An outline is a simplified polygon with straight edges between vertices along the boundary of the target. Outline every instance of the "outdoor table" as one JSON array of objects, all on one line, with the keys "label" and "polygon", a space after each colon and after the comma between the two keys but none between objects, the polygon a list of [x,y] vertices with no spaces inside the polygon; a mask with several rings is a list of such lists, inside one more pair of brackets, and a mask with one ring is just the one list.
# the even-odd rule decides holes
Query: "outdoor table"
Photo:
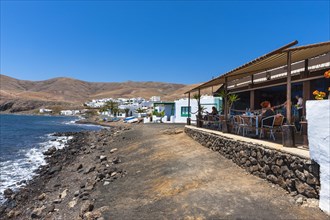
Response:
[{"label": "outdoor table", "polygon": [[255,124],[256,132],[256,136],[260,135],[259,134],[259,128],[258,130],[259,125],[258,127],[259,121],[259,116],[257,115],[241,115],[241,117],[243,117],[250,118],[250,122],[252,126],[253,124],[253,120],[254,118],[256,122]]}]

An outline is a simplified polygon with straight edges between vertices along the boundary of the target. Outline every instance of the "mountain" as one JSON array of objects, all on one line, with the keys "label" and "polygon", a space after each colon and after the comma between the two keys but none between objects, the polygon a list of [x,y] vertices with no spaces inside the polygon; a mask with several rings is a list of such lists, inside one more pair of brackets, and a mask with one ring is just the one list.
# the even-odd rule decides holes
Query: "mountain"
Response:
[{"label": "mountain", "polygon": [[34,104],[30,107],[38,108],[42,106],[55,105],[73,105],[80,106],[85,102],[92,99],[111,97],[114,98],[123,98],[142,97],[148,99],[152,96],[160,96],[162,100],[171,101],[178,98],[185,97],[184,92],[197,85],[188,85],[171,83],[155,82],[136,82],[130,81],[117,83],[113,82],[88,82],[70,78],[57,78],[41,81],[34,81],[20,80],[0,74],[0,105],[9,102],[16,103],[20,103],[20,107],[18,110],[26,105],[30,105],[33,100]]}]

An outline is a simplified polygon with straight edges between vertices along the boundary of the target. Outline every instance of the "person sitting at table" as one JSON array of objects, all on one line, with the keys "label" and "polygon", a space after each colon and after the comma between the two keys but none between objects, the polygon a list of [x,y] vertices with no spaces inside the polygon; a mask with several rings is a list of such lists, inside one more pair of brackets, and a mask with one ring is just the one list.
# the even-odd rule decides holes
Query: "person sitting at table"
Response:
[{"label": "person sitting at table", "polygon": [[[264,101],[261,103],[262,111],[262,115],[261,120],[263,120],[265,118],[275,115],[275,113],[273,109],[271,107],[271,103],[268,101]],[[263,121],[263,125],[266,125],[271,126],[273,122],[273,118],[268,118],[270,119],[267,119]]]},{"label": "person sitting at table", "polygon": [[218,115],[218,109],[217,111],[216,107],[213,106],[212,108],[212,112],[210,113],[213,117],[214,116]]},{"label": "person sitting at table", "polygon": [[206,120],[211,121],[215,121],[217,119],[218,113],[217,109],[213,106],[212,108],[212,112],[207,114],[205,117],[206,117]]}]

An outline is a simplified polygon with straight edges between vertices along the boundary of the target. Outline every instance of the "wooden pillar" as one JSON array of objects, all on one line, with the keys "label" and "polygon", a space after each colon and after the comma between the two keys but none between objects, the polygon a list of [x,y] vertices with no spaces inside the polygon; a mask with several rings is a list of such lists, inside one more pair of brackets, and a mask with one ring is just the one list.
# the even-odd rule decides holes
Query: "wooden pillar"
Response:
[{"label": "wooden pillar", "polygon": [[200,97],[200,89],[198,89],[198,101],[197,99],[198,107],[198,112],[197,123],[197,127],[202,127],[202,123],[201,119],[202,115],[201,112]]},{"label": "wooden pillar", "polygon": [[225,96],[223,101],[224,105],[224,118],[226,122],[228,119],[228,107],[227,92],[228,94],[227,87],[228,83],[227,79],[228,81],[227,77],[225,77],[224,90]]},{"label": "wooden pillar", "polygon": [[292,105],[291,100],[291,51],[288,51],[287,56],[287,104],[286,108],[287,114],[287,125],[283,125],[282,128],[282,142],[284,147],[295,147],[295,132],[294,125],[292,125],[291,105]]},{"label": "wooden pillar", "polygon": [[290,50],[287,54],[287,102],[286,106],[287,116],[287,121],[290,126],[292,123],[291,106],[292,105],[291,100],[291,52]]},{"label": "wooden pillar", "polygon": [[190,119],[191,115],[190,116],[191,112],[190,99],[190,91],[188,94],[188,112],[187,125],[190,125],[191,123],[191,117]]},{"label": "wooden pillar", "polygon": [[[303,114],[305,117],[306,113],[306,101],[311,99],[310,94],[310,81],[304,81],[303,84],[302,92],[303,104]],[[304,67],[304,78],[307,78],[308,76],[308,59],[306,59],[304,63],[305,64]]]},{"label": "wooden pillar", "polygon": [[[254,110],[255,102],[255,90],[251,90],[250,93],[250,110]],[[251,86],[253,89],[254,79],[254,75],[251,75]]]},{"label": "wooden pillar", "polygon": [[255,102],[255,90],[251,90],[250,93],[250,110],[254,110]]}]

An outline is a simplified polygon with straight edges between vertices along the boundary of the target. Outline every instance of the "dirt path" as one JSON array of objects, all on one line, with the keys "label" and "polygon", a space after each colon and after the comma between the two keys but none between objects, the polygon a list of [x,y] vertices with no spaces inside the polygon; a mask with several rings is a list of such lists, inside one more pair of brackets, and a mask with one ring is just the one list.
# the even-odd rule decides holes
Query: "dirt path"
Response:
[{"label": "dirt path", "polygon": [[[110,207],[103,213],[104,219],[248,219],[327,219],[326,215],[317,209],[299,206],[292,202],[292,197],[279,187],[275,187],[263,180],[249,174],[224,157],[203,147],[182,133],[176,134],[164,134],[163,129],[167,129],[168,125],[151,125],[145,125],[124,134],[125,141],[118,144],[119,153],[124,156],[122,166],[128,173],[126,178],[113,184],[102,186],[95,193],[94,197],[98,198],[95,202],[95,209],[104,206]],[[172,126],[169,131],[175,131]]]},{"label": "dirt path", "polygon": [[304,207],[295,204],[295,200],[281,188],[273,185],[266,181],[249,174],[229,160],[214,152],[202,146],[183,133],[183,125],[151,124],[138,124],[119,129],[103,130],[99,132],[79,133],[69,146],[59,151],[55,152],[51,158],[52,163],[43,169],[42,174],[21,192],[13,195],[14,199],[9,201],[6,207],[0,207],[0,219],[61,219],[65,220],[72,219],[106,220],[112,219],[250,219],[328,219],[328,217],[317,208]]}]

